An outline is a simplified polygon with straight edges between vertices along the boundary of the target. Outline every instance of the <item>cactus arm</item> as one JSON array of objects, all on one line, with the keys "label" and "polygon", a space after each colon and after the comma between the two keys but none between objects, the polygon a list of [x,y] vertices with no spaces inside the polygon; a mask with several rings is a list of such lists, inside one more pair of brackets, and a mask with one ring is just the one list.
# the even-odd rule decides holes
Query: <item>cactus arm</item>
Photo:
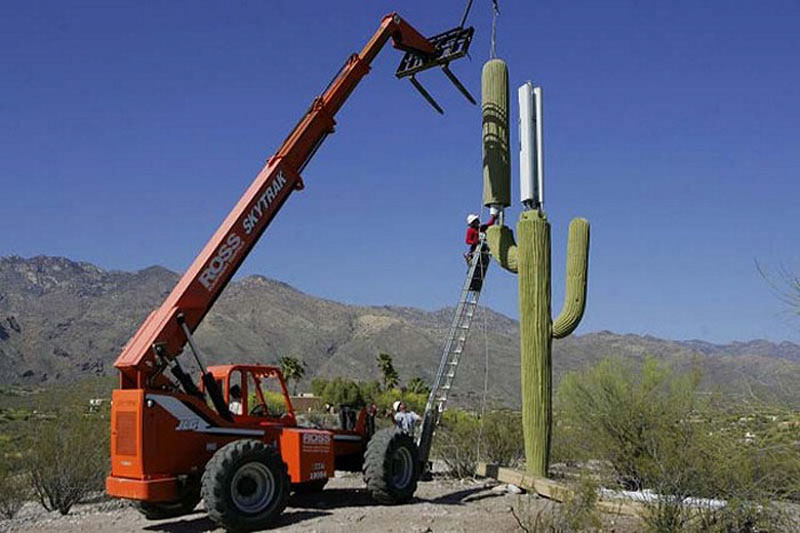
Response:
[{"label": "cactus arm", "polygon": [[566,291],[564,305],[559,315],[553,323],[552,328],[552,337],[559,339],[565,337],[574,331],[580,322],[585,310],[587,286],[589,239],[589,224],[586,219],[576,218],[570,224],[567,258]]},{"label": "cactus arm", "polygon": [[512,230],[505,226],[490,226],[486,232],[486,239],[491,253],[495,260],[505,269],[513,273],[518,273],[518,250]]}]

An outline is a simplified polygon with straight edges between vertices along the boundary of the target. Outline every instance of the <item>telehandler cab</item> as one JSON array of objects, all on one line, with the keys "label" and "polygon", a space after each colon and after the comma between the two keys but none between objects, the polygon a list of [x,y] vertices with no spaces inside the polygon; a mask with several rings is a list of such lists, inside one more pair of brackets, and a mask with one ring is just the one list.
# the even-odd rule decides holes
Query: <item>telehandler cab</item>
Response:
[{"label": "telehandler cab", "polygon": [[[437,110],[441,109],[415,78],[415,74],[438,66],[474,104],[474,100],[449,69],[449,63],[466,55],[474,29],[464,27],[465,14],[461,26],[427,39],[395,14],[388,15],[360,53],[353,54],[263,168],[160,307],[150,314],[124,348],[114,365],[119,371],[119,387],[113,391],[111,418],[111,472],[105,483],[109,495],[135,500],[148,518],[165,518],[191,512],[202,497],[210,518],[228,530],[252,530],[267,527],[285,508],[290,491],[320,490],[337,469],[363,471],[367,487],[375,500],[382,503],[405,502],[413,496],[420,471],[418,448],[410,436],[391,428],[371,435],[372,422],[364,409],[353,426],[334,430],[299,426],[280,369],[271,366],[236,365],[204,367],[192,334],[292,191],[303,189],[302,170],[334,127],[334,116],[369,69],[369,64],[389,39],[405,54],[396,75],[410,78],[412,83]],[[198,384],[183,370],[177,359],[188,343],[201,374]],[[263,391],[269,381],[276,382],[286,407],[275,413]],[[239,386],[241,409],[229,410],[234,384]]]}]

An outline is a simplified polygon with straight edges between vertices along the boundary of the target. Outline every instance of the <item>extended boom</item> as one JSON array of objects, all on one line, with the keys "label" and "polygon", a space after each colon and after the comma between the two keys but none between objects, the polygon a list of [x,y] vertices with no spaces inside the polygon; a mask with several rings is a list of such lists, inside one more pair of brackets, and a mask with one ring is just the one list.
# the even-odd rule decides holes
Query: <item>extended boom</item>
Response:
[{"label": "extended boom", "polygon": [[120,383],[121,388],[138,388],[168,384],[161,374],[169,361],[181,353],[187,341],[176,317],[182,313],[190,331],[194,331],[251,250],[261,235],[292,192],[304,188],[300,173],[327,136],[334,131],[334,117],[359,82],[369,71],[371,62],[391,37],[395,48],[423,56],[434,55],[435,48],[429,41],[395,13],[383,18],[381,25],[360,53],[352,55],[321,96],[315,99],[307,112],[274,155],[269,160],[160,307],[151,313],[122,351],[115,363],[121,374]]}]

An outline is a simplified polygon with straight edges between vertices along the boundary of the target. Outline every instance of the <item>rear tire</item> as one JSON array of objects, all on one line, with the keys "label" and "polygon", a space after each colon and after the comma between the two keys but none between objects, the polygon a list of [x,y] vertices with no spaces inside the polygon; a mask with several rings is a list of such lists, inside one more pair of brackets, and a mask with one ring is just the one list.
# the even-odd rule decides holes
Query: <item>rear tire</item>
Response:
[{"label": "rear tire", "polygon": [[417,446],[409,435],[396,428],[388,428],[376,432],[368,443],[365,455],[363,471],[367,489],[376,501],[383,504],[392,504],[405,503],[411,499],[416,489],[419,472]]},{"label": "rear tire", "polygon": [[218,450],[207,464],[202,479],[202,495],[210,518],[223,527],[232,531],[249,531],[266,528],[282,513],[287,504],[290,486],[287,469],[278,451],[260,441],[248,439],[231,442]]}]

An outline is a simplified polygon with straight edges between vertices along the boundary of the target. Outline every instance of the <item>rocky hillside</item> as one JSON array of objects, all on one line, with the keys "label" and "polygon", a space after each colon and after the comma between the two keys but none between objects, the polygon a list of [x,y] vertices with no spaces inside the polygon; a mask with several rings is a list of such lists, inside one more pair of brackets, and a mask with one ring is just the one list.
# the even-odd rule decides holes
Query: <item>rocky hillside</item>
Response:
[{"label": "rocky hillside", "polygon": [[[300,356],[308,364],[309,375],[344,376],[361,379],[378,377],[374,357],[381,351],[392,354],[402,379],[420,376],[430,380],[437,367],[440,347],[453,311],[450,307],[432,313],[413,308],[352,306],[309,296],[283,283],[255,275],[230,284],[196,334],[208,362],[275,362],[282,355]],[[177,280],[179,275],[158,266],[135,272],[105,271],[93,265],[56,257],[0,258],[0,385],[34,385],[78,379],[89,374],[111,374],[118,352],[149,311],[159,304]],[[800,379],[800,346],[790,343],[776,344],[764,341],[716,345],[700,341],[674,342],[651,337],[600,332],[566,338],[553,344],[556,377],[612,354],[640,362],[648,354],[683,366],[698,365],[703,368],[707,386],[741,394],[769,394],[795,400],[790,385]],[[519,400],[518,323],[509,318],[484,308],[488,329],[484,335],[482,315],[475,324],[459,371],[457,399],[482,394],[485,345],[488,340],[490,363],[490,398],[515,406]]]}]

